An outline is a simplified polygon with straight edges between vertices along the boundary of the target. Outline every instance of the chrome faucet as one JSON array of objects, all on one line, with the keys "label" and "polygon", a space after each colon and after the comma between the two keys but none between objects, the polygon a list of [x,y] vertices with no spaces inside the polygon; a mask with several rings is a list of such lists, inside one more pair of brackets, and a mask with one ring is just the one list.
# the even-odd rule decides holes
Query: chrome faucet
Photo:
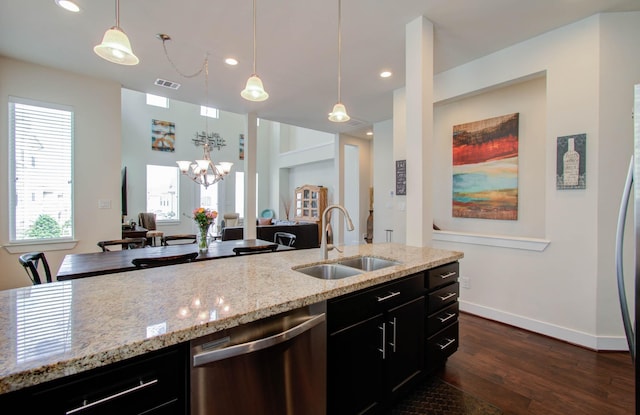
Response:
[{"label": "chrome faucet", "polygon": [[327,244],[327,234],[326,230],[327,222],[327,214],[330,210],[335,209],[342,211],[347,221],[347,231],[354,231],[354,226],[349,214],[343,206],[334,204],[327,207],[324,211],[322,215],[321,227],[322,231],[321,247],[321,260],[325,260],[328,259],[328,251],[334,249],[339,250],[332,244]]}]

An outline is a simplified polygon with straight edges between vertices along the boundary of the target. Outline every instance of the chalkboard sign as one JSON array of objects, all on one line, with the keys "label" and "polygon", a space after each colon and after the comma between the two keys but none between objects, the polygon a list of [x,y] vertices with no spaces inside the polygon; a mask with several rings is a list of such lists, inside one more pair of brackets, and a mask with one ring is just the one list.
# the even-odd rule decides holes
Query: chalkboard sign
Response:
[{"label": "chalkboard sign", "polygon": [[406,195],[406,160],[396,160],[396,195]]}]

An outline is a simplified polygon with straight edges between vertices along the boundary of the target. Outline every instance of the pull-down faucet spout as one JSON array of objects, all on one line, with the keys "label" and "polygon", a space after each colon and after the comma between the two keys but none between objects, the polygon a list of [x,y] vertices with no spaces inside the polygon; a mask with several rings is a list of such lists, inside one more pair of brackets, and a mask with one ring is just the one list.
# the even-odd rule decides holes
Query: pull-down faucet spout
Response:
[{"label": "pull-down faucet spout", "polygon": [[327,214],[330,210],[335,209],[342,211],[347,221],[347,231],[354,231],[354,226],[352,221],[348,212],[344,207],[340,205],[335,204],[327,207],[322,214],[321,221],[322,238],[321,241],[321,260],[325,260],[328,259],[328,251],[334,248],[334,244],[327,244],[327,234],[326,230],[327,222]]}]

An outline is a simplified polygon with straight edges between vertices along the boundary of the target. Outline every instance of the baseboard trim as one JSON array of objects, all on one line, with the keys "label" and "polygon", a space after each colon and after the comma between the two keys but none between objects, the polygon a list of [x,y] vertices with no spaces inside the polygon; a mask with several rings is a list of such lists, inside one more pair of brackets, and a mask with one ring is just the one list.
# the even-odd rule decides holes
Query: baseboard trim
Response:
[{"label": "baseboard trim", "polygon": [[629,351],[625,337],[617,336],[597,336],[544,322],[517,315],[492,308],[460,300],[460,310],[468,313],[516,327],[547,336],[596,351]]}]

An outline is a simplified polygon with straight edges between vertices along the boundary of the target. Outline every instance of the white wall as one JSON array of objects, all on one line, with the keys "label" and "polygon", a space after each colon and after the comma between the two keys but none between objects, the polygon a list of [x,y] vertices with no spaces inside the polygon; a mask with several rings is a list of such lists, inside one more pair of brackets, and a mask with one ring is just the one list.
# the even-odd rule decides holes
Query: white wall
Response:
[{"label": "white wall", "polygon": [[[622,349],[626,347],[620,322],[618,304],[615,298],[615,270],[613,260],[613,243],[617,210],[631,147],[631,86],[638,81],[640,62],[633,44],[640,36],[640,12],[595,16],[521,43],[435,76],[435,100],[449,106],[448,101],[489,90],[501,85],[546,72],[546,96],[536,81],[486,93],[487,109],[477,105],[474,98],[461,103],[461,111],[475,119],[490,112],[520,112],[522,120],[527,120],[544,110],[542,137],[535,129],[522,129],[528,140],[536,140],[536,148],[527,148],[531,143],[524,143],[520,151],[521,191],[523,198],[544,197],[541,215],[521,205],[522,217],[515,223],[491,223],[446,217],[450,204],[450,189],[436,205],[442,222],[463,235],[434,235],[434,246],[463,251],[466,257],[461,261],[461,277],[469,278],[470,288],[461,290],[461,309],[589,347],[603,349]],[[556,191],[555,168],[557,137],[580,133],[587,134],[587,189]],[[436,120],[437,129],[447,130],[456,119]],[[437,157],[445,160],[450,157],[450,147],[443,145]],[[494,232],[508,237],[503,240],[478,237]],[[493,99],[494,94],[509,94],[502,104]],[[528,241],[538,245],[542,251],[526,249]],[[538,188],[537,179],[528,175],[541,175],[544,189]],[[531,107],[519,94],[532,94]],[[450,173],[443,178],[450,181]]]},{"label": "white wall", "polygon": [[373,243],[380,243],[386,241],[386,229],[393,229],[393,223],[396,216],[393,206],[394,200],[392,194],[395,190],[395,175],[389,173],[395,170],[395,164],[393,158],[393,129],[394,123],[390,120],[374,124],[373,132],[372,155],[374,169],[373,173],[374,201],[374,215]]},{"label": "white wall", "polygon": [[[343,205],[348,211],[354,224],[354,231],[347,231],[346,224],[341,213],[332,214],[331,218],[332,226],[335,231],[335,243],[352,245],[365,243],[363,236],[366,231],[366,222],[369,215],[369,189],[373,185],[372,176],[372,140],[358,138],[342,133],[339,138],[338,159],[338,173],[340,178],[337,184],[339,196],[330,201]],[[347,148],[351,149],[352,157],[358,157],[354,162],[355,166],[350,164]],[[349,189],[346,182],[354,180],[358,182]]]},{"label": "white wall", "polygon": [[[469,232],[541,238],[545,238],[545,154],[546,120],[546,78],[542,75],[533,79],[523,80],[517,83],[498,87],[494,90],[437,104],[434,109],[434,134],[435,140],[434,149],[437,156],[433,159],[434,223],[443,230],[462,232]],[[452,126],[472,121],[476,121],[512,113],[519,113],[518,174],[518,219],[514,221],[490,220],[452,217]]]},{"label": "white wall", "polygon": [[[196,132],[204,131],[206,127],[205,119],[200,114],[199,106],[171,99],[169,109],[146,105],[146,94],[131,90],[122,89],[122,167],[127,166],[128,184],[128,217],[137,221],[138,213],[146,211],[146,168],[147,164],[170,166],[175,167],[177,160],[194,160],[203,156],[202,147],[196,147],[191,140],[195,137]],[[220,119],[208,119],[208,132],[216,132],[225,139],[226,145],[219,150],[213,148],[210,155],[214,161],[226,161],[234,163],[230,174],[217,185],[224,187],[225,204],[218,209],[222,212],[235,211],[235,172],[244,171],[244,162],[239,159],[239,134],[245,134],[246,117],[241,115],[220,111]],[[182,175],[179,182],[179,214],[180,222],[176,224],[159,224],[157,228],[167,234],[178,233],[192,233],[196,231],[194,221],[190,219],[194,208],[199,206],[200,186]],[[175,151],[171,153],[151,150],[151,123],[153,119],[175,122]]]},{"label": "white wall", "polygon": [[[120,155],[121,151],[120,128],[120,85],[112,82],[91,78],[6,58],[0,58],[0,127],[3,132],[0,136],[0,164],[5,167],[0,170],[0,193],[2,197],[4,214],[0,216],[0,244],[7,244],[9,235],[8,210],[8,149],[8,96],[14,96],[47,102],[64,104],[72,107],[75,114],[74,137],[74,198],[75,238],[78,242],[73,249],[57,250],[60,246],[46,245],[45,253],[52,269],[52,273],[56,274],[65,254],[98,251],[97,240],[120,238]],[[32,285],[18,261],[19,254],[11,254],[5,249],[0,249],[0,267],[4,270],[0,276],[0,290]],[[111,209],[98,209],[99,199],[111,200]]]}]

